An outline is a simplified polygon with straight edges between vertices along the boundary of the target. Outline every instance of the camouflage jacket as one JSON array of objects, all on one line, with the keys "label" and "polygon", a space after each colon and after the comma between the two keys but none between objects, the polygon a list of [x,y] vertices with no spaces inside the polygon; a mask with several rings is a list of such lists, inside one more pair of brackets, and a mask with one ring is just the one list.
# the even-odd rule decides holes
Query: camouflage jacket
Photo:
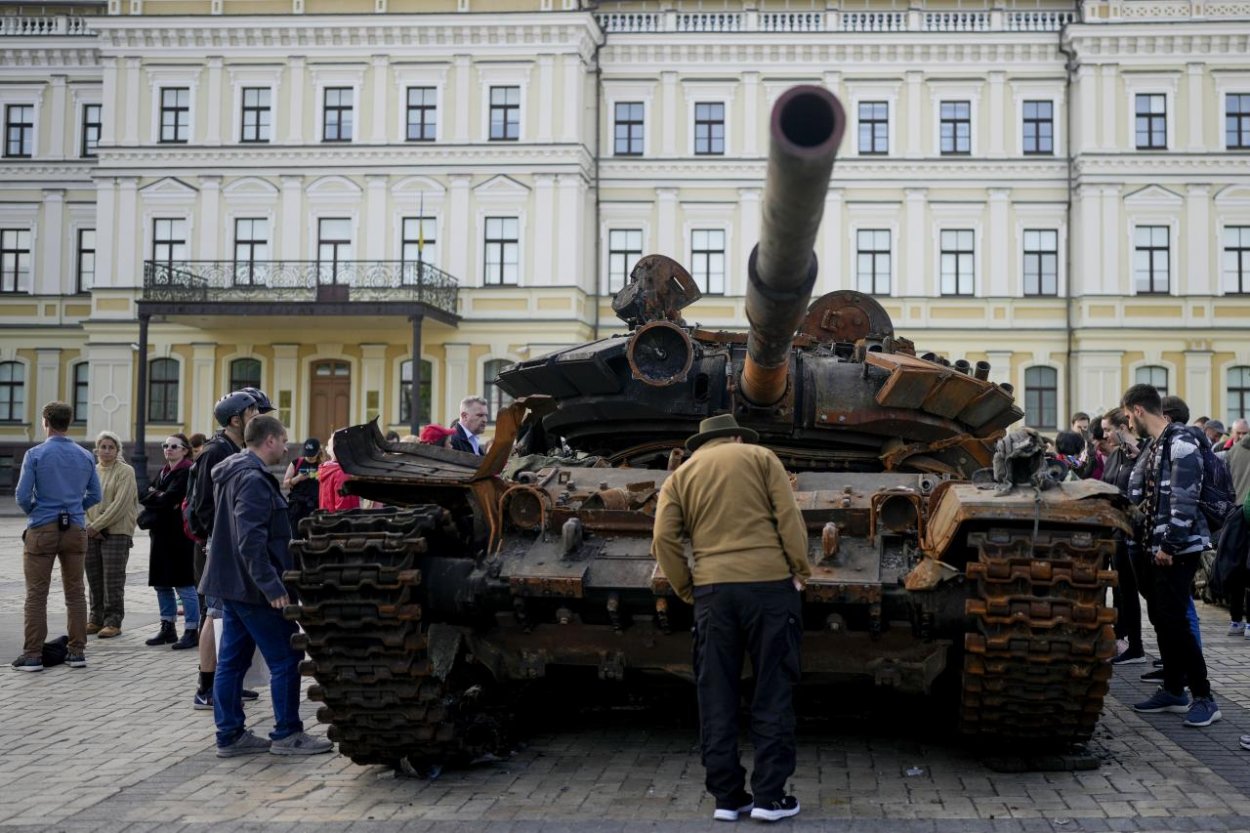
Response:
[{"label": "camouflage jacket", "polygon": [[1210,546],[1210,532],[1199,506],[1204,471],[1201,444],[1206,437],[1197,436],[1184,425],[1171,424],[1162,435],[1140,454],[1129,481],[1128,499],[1140,507],[1146,518],[1141,531],[1130,544],[1131,548],[1146,548],[1152,553],[1160,550],[1171,555],[1197,553]]}]

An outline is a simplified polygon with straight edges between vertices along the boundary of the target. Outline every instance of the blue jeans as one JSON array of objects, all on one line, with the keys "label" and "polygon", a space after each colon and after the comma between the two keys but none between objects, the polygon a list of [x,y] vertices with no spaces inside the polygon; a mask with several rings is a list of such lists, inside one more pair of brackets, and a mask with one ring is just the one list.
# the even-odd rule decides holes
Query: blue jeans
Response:
[{"label": "blue jeans", "polygon": [[175,622],[177,617],[177,608],[175,592],[182,599],[184,610],[184,618],[187,629],[197,629],[200,617],[197,592],[195,586],[187,586],[175,588],[167,587],[154,587],[158,598],[159,612],[162,621]]},{"label": "blue jeans", "polygon": [[213,691],[217,746],[226,746],[233,742],[244,732],[245,718],[242,703],[243,678],[258,647],[270,669],[275,725],[269,737],[275,741],[304,730],[299,714],[301,692],[298,665],[304,654],[291,648],[290,637],[298,631],[296,624],[284,619],[281,612],[270,607],[226,600],[223,604],[223,626]]},{"label": "blue jeans", "polygon": [[1186,616],[1190,629],[1198,646],[1199,650],[1203,647],[1200,632],[1200,625],[1194,602],[1191,595],[1188,601]]}]

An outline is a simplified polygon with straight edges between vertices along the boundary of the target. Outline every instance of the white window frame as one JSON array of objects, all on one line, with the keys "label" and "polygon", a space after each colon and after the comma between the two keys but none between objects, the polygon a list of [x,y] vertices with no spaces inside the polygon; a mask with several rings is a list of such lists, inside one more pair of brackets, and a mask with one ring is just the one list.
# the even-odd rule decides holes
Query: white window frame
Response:
[{"label": "white window frame", "polygon": [[[857,82],[848,79],[848,85],[853,87],[850,110],[847,114],[849,123],[847,136],[853,143],[853,150],[847,155],[868,159],[893,158],[897,156],[898,114],[898,99],[902,82]],[[887,149],[884,157],[879,154],[863,154],[859,146],[859,108],[860,102],[883,101],[887,104]]]},{"label": "white window frame", "polygon": [[38,266],[39,244],[36,223],[32,220],[26,219],[16,222],[7,222],[0,214],[0,231],[27,231],[30,237],[30,247],[29,254],[30,272],[28,278],[29,285],[25,291],[16,288],[11,292],[0,292],[0,298],[12,298],[25,295],[37,295],[42,294],[38,289],[36,282],[39,277]]},{"label": "white window frame", "polygon": [[683,231],[685,255],[684,263],[689,264],[691,277],[695,280],[694,263],[693,232],[698,231],[720,231],[723,235],[723,246],[722,253],[725,265],[723,278],[724,284],[722,292],[713,292],[709,284],[708,290],[702,290],[706,296],[717,297],[729,297],[733,295],[734,285],[732,280],[734,264],[732,241],[732,223],[728,221],[712,220],[706,222],[690,221],[685,223]]},{"label": "white window frame", "polygon": [[[734,111],[733,106],[737,84],[692,80],[681,83],[685,99],[686,129],[687,135],[686,150],[688,155],[696,161],[726,159],[732,157],[736,150],[733,140]],[[718,103],[723,105],[725,131],[723,152],[719,154],[696,154],[696,141],[695,120],[696,104],[706,104]]]},{"label": "white window frame", "polygon": [[[968,204],[931,202],[928,205],[931,227],[931,262],[933,266],[930,279],[931,297],[942,299],[964,299],[985,297],[984,276],[985,272],[983,260],[987,255],[984,243],[984,223],[982,216],[985,204],[972,209]],[[941,275],[941,235],[943,231],[970,230],[974,232],[973,295],[946,295],[942,292]]]},{"label": "white window frame", "polygon": [[[149,86],[150,116],[150,143],[157,146],[184,145],[191,146],[199,144],[197,130],[198,89],[201,67],[197,66],[193,68],[145,67]],[[160,137],[161,119],[161,88],[177,88],[184,87],[188,89],[188,121],[186,142],[162,142]]]},{"label": "white window frame", "polygon": [[617,103],[641,102],[643,106],[643,143],[642,158],[651,157],[654,151],[653,139],[654,97],[654,85],[638,83],[619,84],[605,81],[605,95],[606,109],[603,116],[605,121],[602,134],[605,138],[605,145],[601,150],[602,160],[619,158],[628,160],[640,158],[636,156],[615,157],[615,108]]},{"label": "white window frame", "polygon": [[[979,137],[981,126],[979,106],[983,82],[954,82],[929,80],[927,84],[930,94],[931,116],[931,140],[932,156],[936,158],[956,159],[965,158],[979,158],[981,153]],[[941,105],[943,101],[967,101],[969,105],[970,133],[970,146],[968,154],[943,154],[941,150]]]},{"label": "white window frame", "polygon": [[[605,296],[612,296],[621,290],[612,288],[610,271],[612,250],[611,245],[611,236],[613,232],[638,232],[640,236],[639,259],[646,256],[647,250],[648,230],[640,224],[632,225],[617,223],[612,223],[604,226],[602,231],[603,251],[603,285],[601,291]],[[621,288],[628,285],[631,268],[624,274]]]},{"label": "white window frame", "polygon": [[408,142],[407,137],[407,90],[411,87],[433,87],[435,91],[436,120],[434,145],[445,140],[448,115],[445,104],[446,79],[450,64],[392,64],[392,78],[395,85],[395,94],[399,103],[397,123],[392,133],[394,141],[406,145],[419,145],[431,144],[428,140],[421,142]]},{"label": "white window frame", "polygon": [[24,412],[20,420],[12,421],[0,421],[0,431],[11,430],[24,425],[32,424],[31,418],[32,412],[35,381],[32,376],[32,362],[10,351],[5,355],[0,356],[0,363],[13,362],[23,367],[22,391]]},{"label": "white window frame", "polygon": [[[1054,205],[1017,203],[1012,206],[1014,214],[1014,225],[1015,261],[1011,268],[1012,282],[1009,296],[1029,299],[1060,298],[1066,297],[1068,292],[1067,253],[1069,242],[1063,204]],[[1024,256],[1024,234],[1025,230],[1052,230],[1057,232],[1058,240],[1057,296],[1025,295]]]},{"label": "white window frame", "polygon": [[[1015,156],[1026,159],[1059,159],[1066,155],[1065,139],[1062,104],[1064,99],[1062,85],[1046,82],[1012,81],[1015,118],[1012,129],[1015,140]],[[1051,154],[1026,154],[1024,148],[1024,105],[1025,101],[1049,101],[1052,105],[1052,146],[1053,150]]]},{"label": "white window frame", "polygon": [[[0,119],[6,119],[8,106],[33,106],[31,141],[32,154],[28,157],[2,157],[17,163],[33,161],[40,158],[41,114],[45,84],[37,85],[0,85]],[[0,150],[7,149],[7,121],[3,124],[6,147]],[[58,148],[54,147],[50,150],[54,156],[58,153]],[[77,158],[76,153],[73,158]]]},{"label": "white window frame", "polygon": [[[1055,362],[1047,360],[1030,360],[1025,362],[1020,366],[1016,389],[1019,393],[1019,400],[1021,408],[1025,408],[1027,404],[1027,371],[1033,368],[1040,367],[1052,369],[1056,374],[1056,402],[1055,425],[1036,426],[1044,431],[1048,430],[1052,431],[1062,429],[1064,425],[1064,416],[1068,411],[1067,407],[1064,368]],[[1028,425],[1027,414],[1024,423]]]},{"label": "white window frame", "polygon": [[[1156,216],[1143,212],[1132,216],[1128,224],[1128,265],[1129,295],[1136,297],[1164,297],[1177,296],[1184,277],[1182,270],[1184,263],[1180,256],[1179,241],[1180,222],[1177,216]],[[1168,289],[1167,293],[1140,293],[1137,288],[1135,271],[1136,235],[1137,227],[1163,226],[1168,228],[1168,252],[1169,258]]]},{"label": "white window frame", "polygon": [[[188,387],[192,383],[184,357],[172,351],[167,344],[163,350],[151,352],[147,357],[149,365],[146,371],[146,380],[148,388],[144,393],[144,404],[148,411],[142,415],[148,422],[149,427],[155,425],[161,426],[185,424],[184,404]],[[178,391],[175,416],[173,420],[156,421],[148,419],[152,401],[150,395],[151,387],[153,380],[151,372],[151,362],[164,359],[174,360],[178,368]]]},{"label": "white window frame", "polygon": [[[478,241],[479,285],[485,288],[506,290],[526,287],[526,249],[525,245],[526,229],[523,214],[502,207],[498,209],[486,208],[479,209],[477,227],[479,231]],[[517,283],[490,283],[486,281],[487,272],[486,243],[486,224],[488,219],[515,219],[517,223]]]},{"label": "white window frame", "polygon": [[[1142,73],[1121,69],[1121,76],[1125,90],[1127,115],[1127,145],[1120,149],[1134,153],[1168,153],[1177,151],[1176,136],[1176,123],[1179,115],[1176,106],[1177,92],[1181,75],[1180,71],[1165,73],[1156,72]],[[1136,143],[1136,98],[1137,94],[1161,94],[1165,96],[1166,131],[1166,149],[1138,149]]]},{"label": "white window frame", "polygon": [[[356,68],[313,66],[311,72],[313,81],[315,120],[314,124],[315,138],[310,144],[323,145],[331,147],[338,145],[348,146],[362,143],[362,133],[366,126],[362,120],[362,90],[365,71],[363,67]],[[324,129],[325,93],[326,88],[350,88],[352,92],[353,131],[351,139],[346,141],[338,140],[326,142]],[[385,106],[380,101],[377,106]]]},{"label": "white window frame", "polygon": [[[474,65],[478,75],[480,99],[479,116],[481,120],[479,134],[482,141],[495,145],[502,144],[523,144],[530,140],[531,128],[528,112],[529,100],[528,92],[530,75],[534,66],[533,62],[478,62]],[[490,88],[495,87],[507,87],[519,87],[518,135],[515,140],[490,139]]]}]

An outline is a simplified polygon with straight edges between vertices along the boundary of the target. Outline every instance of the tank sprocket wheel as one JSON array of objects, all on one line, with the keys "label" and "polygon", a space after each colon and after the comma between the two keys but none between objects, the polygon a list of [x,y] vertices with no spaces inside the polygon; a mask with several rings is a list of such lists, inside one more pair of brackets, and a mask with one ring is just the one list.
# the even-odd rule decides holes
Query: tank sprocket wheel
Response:
[{"label": "tank sprocket wheel", "polygon": [[1116,574],[1107,567],[1115,543],[1084,532],[1042,532],[1035,537],[1032,530],[993,531],[971,534],[969,543],[976,556],[965,568],[972,594],[966,603],[966,612],[974,621],[974,629],[965,635],[960,729],[965,735],[994,745],[1026,740],[1030,745],[1052,748],[1088,741],[1097,723],[1112,671],[1108,661],[1115,653],[1115,610],[1106,605],[1106,591],[1115,584]]},{"label": "tank sprocket wheel", "polygon": [[331,514],[319,513],[300,522],[301,538],[292,542],[291,551],[296,568],[284,577],[300,593],[301,603],[288,609],[287,617],[298,620],[305,632],[292,637],[292,646],[306,651],[310,658],[301,664],[301,673],[316,678],[308,693],[310,699],[324,704],[317,712],[318,721],[330,724],[328,735],[354,763],[399,765],[404,759],[445,763],[469,760],[494,751],[503,740],[492,719],[476,709],[483,687],[456,667],[443,680],[433,676],[422,613],[421,558],[426,552],[429,534],[447,523],[445,510],[435,505],[401,510],[356,510]]}]

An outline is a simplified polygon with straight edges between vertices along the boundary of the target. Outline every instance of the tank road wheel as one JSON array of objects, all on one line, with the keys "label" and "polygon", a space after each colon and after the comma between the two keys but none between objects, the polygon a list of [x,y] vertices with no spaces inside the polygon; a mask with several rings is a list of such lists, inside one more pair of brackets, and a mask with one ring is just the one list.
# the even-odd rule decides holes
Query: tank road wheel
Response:
[{"label": "tank road wheel", "polygon": [[971,591],[965,610],[976,624],[966,635],[960,730],[966,735],[995,743],[1018,741],[1052,748],[1089,740],[1098,720],[1112,671],[1108,661],[1115,653],[1115,610],[1106,605],[1106,590],[1115,584],[1116,574],[1107,568],[1115,543],[1086,532],[1045,532],[1034,537],[1031,530],[994,531],[971,534],[968,544],[977,555],[965,568]]},{"label": "tank road wheel", "polygon": [[483,685],[465,673],[458,649],[436,676],[429,654],[428,627],[422,622],[420,558],[427,552],[427,535],[446,524],[446,511],[435,505],[402,510],[360,511],[315,515],[300,524],[301,537],[290,545],[296,568],[284,577],[300,592],[301,604],[287,609],[287,617],[298,620],[305,632],[294,636],[291,644],[311,656],[301,664],[301,673],[316,678],[307,695],[324,704],[317,712],[318,721],[330,724],[328,735],[355,763],[397,765],[405,759],[440,764],[475,758],[492,751],[501,739],[476,711]]}]

